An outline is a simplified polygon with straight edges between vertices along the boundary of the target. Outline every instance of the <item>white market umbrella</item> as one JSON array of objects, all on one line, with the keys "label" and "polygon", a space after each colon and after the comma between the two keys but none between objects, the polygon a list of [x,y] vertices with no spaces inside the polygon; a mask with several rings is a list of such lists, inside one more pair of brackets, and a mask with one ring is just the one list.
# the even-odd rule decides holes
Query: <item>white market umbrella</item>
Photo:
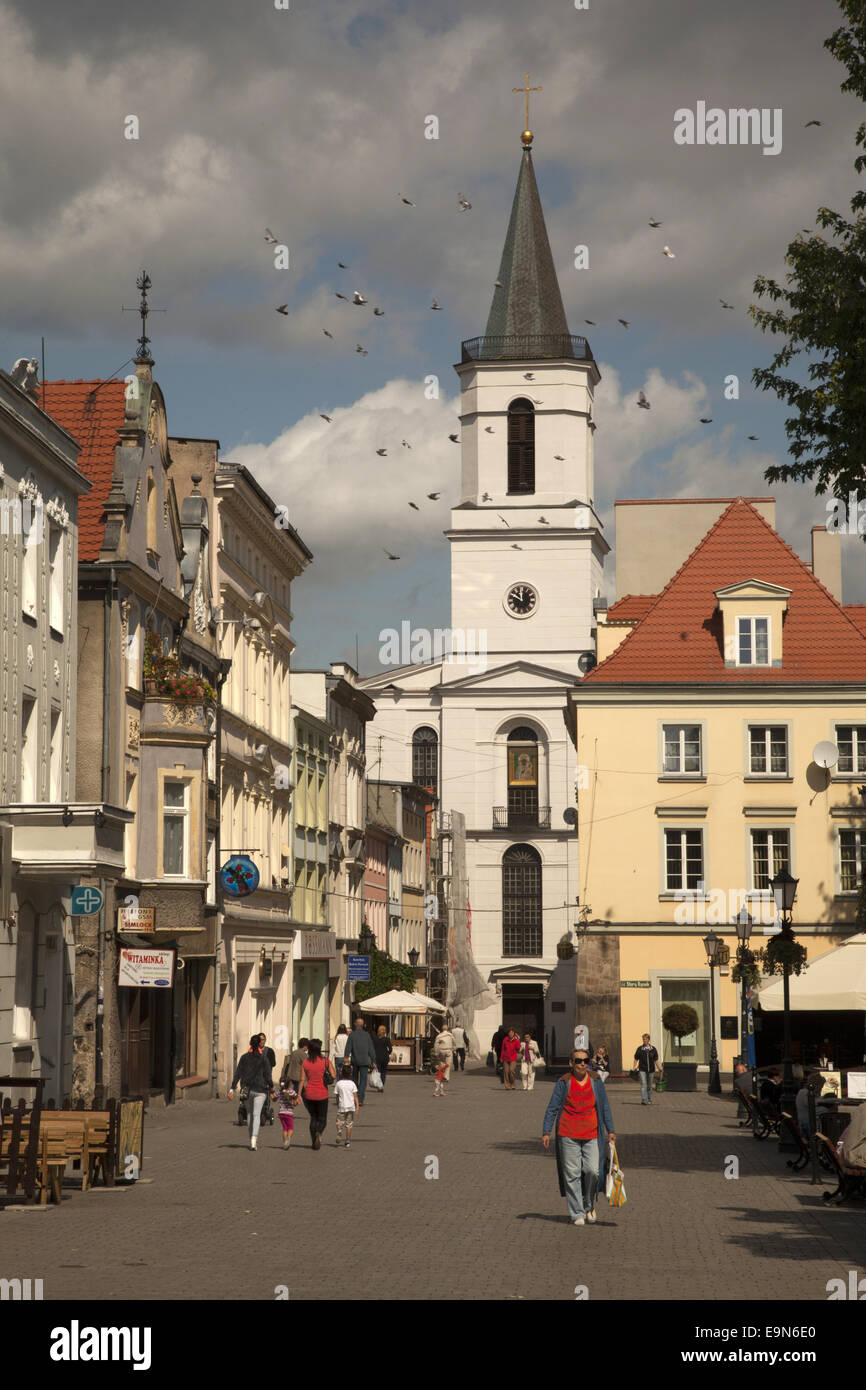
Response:
[{"label": "white market umbrella", "polygon": [[[866,1010],[866,933],[859,933],[809,962],[800,976],[790,975],[789,980],[790,1008],[798,1010],[830,1011],[851,1010]],[[763,1011],[773,1012],[782,1010],[784,985],[783,977],[775,977],[761,986],[758,998]]]},{"label": "white market umbrella", "polygon": [[356,1003],[361,1016],[366,1012],[381,1014],[423,1014],[429,1012],[446,1012],[446,1008],[436,1001],[420,994],[403,990],[391,990],[379,995]]}]

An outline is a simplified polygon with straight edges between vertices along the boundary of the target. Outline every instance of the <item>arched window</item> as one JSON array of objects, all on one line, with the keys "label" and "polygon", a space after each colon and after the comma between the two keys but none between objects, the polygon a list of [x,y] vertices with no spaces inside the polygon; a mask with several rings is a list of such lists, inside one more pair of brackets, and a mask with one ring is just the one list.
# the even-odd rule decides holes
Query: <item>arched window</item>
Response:
[{"label": "arched window", "polygon": [[503,957],[541,957],[542,953],[542,874],[540,854],[530,845],[515,845],[503,854],[502,867]]},{"label": "arched window", "polygon": [[539,826],[538,787],[538,741],[536,732],[525,725],[514,729],[507,737],[507,774],[508,790],[507,823],[509,828]]},{"label": "arched window", "polygon": [[528,399],[522,398],[512,401],[508,411],[508,493],[531,494],[535,492],[535,468],[534,455],[535,433],[534,407]]},{"label": "arched window", "polygon": [[438,737],[435,729],[425,726],[415,731],[413,738],[413,752],[412,781],[436,794],[438,786]]}]

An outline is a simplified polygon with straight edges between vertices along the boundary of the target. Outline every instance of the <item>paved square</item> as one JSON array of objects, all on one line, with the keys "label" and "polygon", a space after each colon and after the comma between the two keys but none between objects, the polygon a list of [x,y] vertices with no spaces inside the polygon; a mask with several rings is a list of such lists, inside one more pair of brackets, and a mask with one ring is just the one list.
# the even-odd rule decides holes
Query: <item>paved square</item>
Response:
[{"label": "paved square", "polygon": [[[725,1098],[665,1093],[643,1108],[634,1082],[608,1086],[629,1199],[625,1209],[611,1210],[602,1199],[597,1226],[571,1227],[557,1185],[554,1158],[540,1147],[542,1120],[553,1082],[540,1078],[531,1094],[505,1092],[492,1072],[477,1064],[452,1080],[446,1099],[434,1101],[430,1077],[392,1074],[382,1095],[368,1093],[348,1151],[335,1146],[335,1115],[332,1100],[325,1146],[311,1150],[306,1112],[299,1113],[292,1148],[283,1152],[279,1122],[262,1132],[259,1152],[249,1152],[245,1131],[232,1124],[237,1106],[227,1101],[190,1102],[149,1112],[145,1127],[145,1181],[134,1187],[82,1194],[68,1181],[60,1208],[0,1212],[0,1277],[43,1278],[45,1299],[271,1299],[282,1284],[292,1300],[344,1297],[361,1299],[570,1300],[583,1284],[592,1300],[784,1298],[825,1301],[827,1280],[866,1270],[866,1202],[827,1210],[807,1174],[792,1174],[773,1142],[759,1143],[736,1125],[736,1106]],[[729,1154],[739,1158],[739,1179],[723,1176]],[[424,1177],[437,1159],[439,1179]]]}]

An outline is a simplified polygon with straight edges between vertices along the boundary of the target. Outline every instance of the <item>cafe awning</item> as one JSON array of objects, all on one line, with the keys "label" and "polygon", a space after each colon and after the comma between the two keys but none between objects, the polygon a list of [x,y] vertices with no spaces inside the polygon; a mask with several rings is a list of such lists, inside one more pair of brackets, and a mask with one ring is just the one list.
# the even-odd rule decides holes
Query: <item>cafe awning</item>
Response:
[{"label": "cafe awning", "polygon": [[405,1014],[423,1014],[429,1012],[446,1013],[445,1006],[430,998],[419,993],[400,990],[391,990],[372,998],[357,1002],[356,1006],[361,1017],[365,1012],[390,1015]]},{"label": "cafe awning", "polygon": [[[802,975],[789,977],[790,1008],[794,1011],[819,1011],[866,1010],[866,933],[857,933],[835,948],[809,961]],[[758,997],[762,1010],[772,1012],[783,1010],[783,977],[775,976],[761,986]]]}]

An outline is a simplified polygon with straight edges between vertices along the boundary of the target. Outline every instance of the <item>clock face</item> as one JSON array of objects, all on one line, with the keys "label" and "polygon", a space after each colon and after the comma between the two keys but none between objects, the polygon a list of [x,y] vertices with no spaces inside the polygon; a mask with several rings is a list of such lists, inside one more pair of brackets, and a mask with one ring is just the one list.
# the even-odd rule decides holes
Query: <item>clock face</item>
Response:
[{"label": "clock face", "polygon": [[536,609],[538,602],[538,597],[536,591],[531,585],[524,583],[516,583],[510,587],[506,595],[505,603],[507,609],[512,616],[523,618],[529,617]]}]

